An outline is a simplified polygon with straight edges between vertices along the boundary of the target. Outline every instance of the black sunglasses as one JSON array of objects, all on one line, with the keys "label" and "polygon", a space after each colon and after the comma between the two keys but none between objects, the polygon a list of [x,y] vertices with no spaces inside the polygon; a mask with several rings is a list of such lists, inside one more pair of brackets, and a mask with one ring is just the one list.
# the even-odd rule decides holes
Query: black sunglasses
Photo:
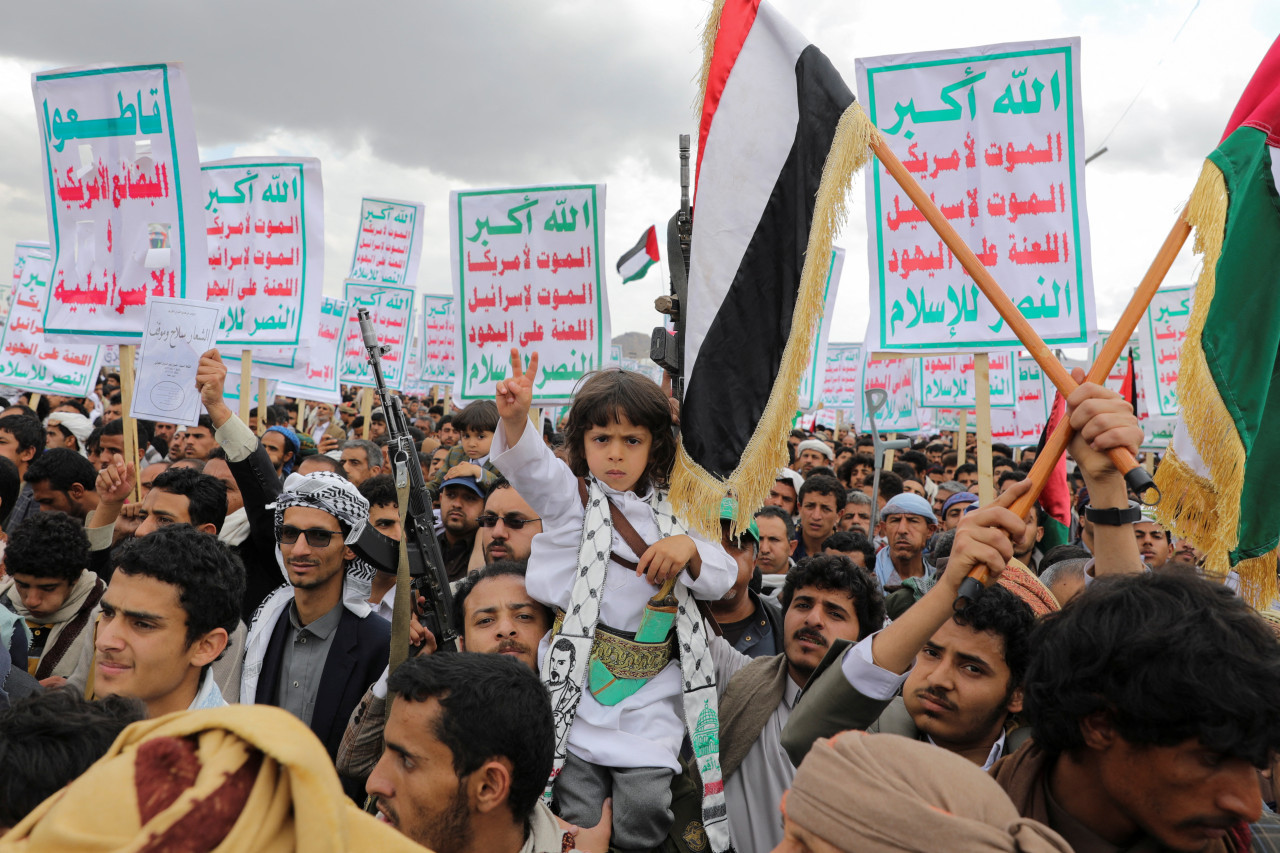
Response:
[{"label": "black sunglasses", "polygon": [[503,516],[499,516],[494,513],[483,513],[478,518],[479,523],[484,527],[489,528],[494,527],[500,518],[506,526],[514,530],[520,530],[527,524],[535,522],[541,522],[541,518],[532,518],[528,519],[522,518],[514,513]]},{"label": "black sunglasses", "polygon": [[329,545],[333,536],[341,536],[340,532],[317,528],[302,529],[288,525],[281,525],[277,537],[280,544],[295,544],[301,535],[305,535],[306,541],[309,546],[315,548],[325,548]]}]

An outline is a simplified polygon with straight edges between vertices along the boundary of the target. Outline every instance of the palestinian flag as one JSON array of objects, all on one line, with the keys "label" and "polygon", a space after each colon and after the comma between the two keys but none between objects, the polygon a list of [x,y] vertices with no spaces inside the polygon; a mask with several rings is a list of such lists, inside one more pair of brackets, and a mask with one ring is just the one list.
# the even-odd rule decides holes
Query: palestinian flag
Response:
[{"label": "palestinian flag", "polygon": [[656,226],[650,226],[636,245],[621,256],[617,263],[616,268],[624,283],[640,279],[646,274],[651,266],[660,260],[659,250]]},{"label": "palestinian flag", "polygon": [[832,239],[845,217],[845,197],[854,173],[866,163],[875,130],[828,59],[764,0],[716,0],[705,28],[690,270],[684,334],[685,395],[681,413],[681,446],[671,483],[672,504],[687,522],[710,537],[719,536],[718,509],[727,490],[737,497],[736,529],[744,529],[766,497],[777,470],[786,464],[785,441],[821,314]]},{"label": "palestinian flag", "polygon": [[[1044,512],[1043,536],[1039,547],[1044,554],[1055,546],[1070,543],[1071,509],[1070,489],[1068,485],[1065,455],[1060,454],[1038,498],[1038,504]],[[1048,422],[1039,441],[1037,459],[1043,453],[1049,437],[1065,415],[1065,402],[1060,393],[1056,392]]]},{"label": "palestinian flag", "polygon": [[1233,114],[1219,146],[1208,157],[1188,205],[1188,221],[1195,230],[1195,250],[1204,256],[1179,365],[1178,393],[1182,409],[1171,445],[1154,478],[1164,497],[1156,512],[1162,523],[1206,552],[1206,570],[1221,577],[1234,567],[1241,579],[1240,593],[1256,606],[1268,606],[1276,597],[1277,541],[1280,536],[1280,503],[1274,499],[1274,486],[1280,479],[1280,387],[1275,371],[1280,351],[1280,208],[1277,204],[1277,170],[1280,159],[1280,42],[1278,38],[1260,65]]}]

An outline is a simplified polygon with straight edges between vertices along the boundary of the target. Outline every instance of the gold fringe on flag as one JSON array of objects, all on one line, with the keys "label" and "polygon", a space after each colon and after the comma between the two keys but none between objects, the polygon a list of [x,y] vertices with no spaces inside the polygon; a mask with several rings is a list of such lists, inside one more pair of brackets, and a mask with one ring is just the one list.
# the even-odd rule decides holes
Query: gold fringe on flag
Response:
[{"label": "gold fringe on flag", "polygon": [[670,499],[677,514],[696,530],[714,541],[720,537],[719,505],[727,491],[736,497],[738,509],[734,522],[735,536],[748,527],[756,510],[763,505],[779,469],[786,464],[785,439],[790,430],[800,384],[809,362],[813,338],[824,309],[824,293],[833,239],[846,220],[846,197],[855,173],[869,161],[871,144],[879,134],[856,100],[842,113],[820,179],[790,334],[768,402],[734,471],[725,481],[701,468],[680,445],[670,484]]},{"label": "gold fringe on flag", "polygon": [[703,59],[700,70],[694,110],[695,120],[700,124],[703,110],[705,94],[709,77],[711,62],[720,25],[725,0],[715,0],[711,8],[701,33],[701,39],[703,51]]},{"label": "gold fringe on flag", "polygon": [[[1155,510],[1156,517],[1175,534],[1189,540],[1205,554],[1205,574],[1221,580],[1232,570],[1230,555],[1239,543],[1240,503],[1245,474],[1245,450],[1234,421],[1209,370],[1201,336],[1216,291],[1216,271],[1224,241],[1229,199],[1223,173],[1207,159],[1187,207],[1187,221],[1195,230],[1194,251],[1202,256],[1202,269],[1197,285],[1179,365],[1178,394],[1181,405],[1180,418],[1208,472],[1208,478],[1179,456],[1171,445],[1154,478],[1164,498]],[[1242,561],[1234,567],[1241,579],[1241,594],[1254,605],[1267,604],[1276,596],[1276,553]]]}]

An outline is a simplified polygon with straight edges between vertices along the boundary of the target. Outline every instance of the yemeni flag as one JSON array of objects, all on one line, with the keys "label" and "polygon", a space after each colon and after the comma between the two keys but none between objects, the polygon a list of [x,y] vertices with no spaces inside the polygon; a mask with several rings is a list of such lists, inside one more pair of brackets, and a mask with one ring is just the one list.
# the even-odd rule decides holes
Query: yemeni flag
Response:
[{"label": "yemeni flag", "polygon": [[1280,355],[1280,209],[1277,205],[1277,170],[1280,163],[1280,42],[1278,38],[1260,65],[1235,110],[1218,147],[1209,154],[1188,205],[1188,221],[1196,231],[1195,249],[1204,256],[1179,365],[1178,392],[1181,410],[1171,446],[1154,478],[1164,497],[1156,512],[1161,521],[1206,553],[1206,569],[1221,577],[1234,567],[1241,579],[1240,593],[1256,606],[1268,606],[1276,597],[1277,540],[1280,536],[1280,502],[1274,499],[1275,484],[1280,481],[1280,389],[1275,368]]},{"label": "yemeni flag", "polygon": [[[1070,491],[1068,484],[1065,454],[1060,454],[1038,498],[1038,503],[1043,511],[1044,523],[1040,549],[1044,554],[1055,546],[1070,543],[1071,509]],[[1065,415],[1065,402],[1060,393],[1056,392],[1048,422],[1039,441],[1037,459],[1042,454],[1049,437]]]},{"label": "yemeni flag", "polygon": [[637,244],[621,256],[616,264],[616,268],[624,284],[642,278],[654,264],[660,260],[659,249],[656,226],[651,225],[642,236]]},{"label": "yemeni flag", "polygon": [[736,527],[743,530],[766,497],[778,469],[786,465],[785,440],[820,318],[833,237],[845,216],[845,198],[855,172],[867,161],[875,131],[831,62],[765,0],[716,0],[705,30],[690,269],[684,336],[685,394],[681,414],[681,445],[671,483],[672,504],[689,524],[710,536],[719,536],[718,509],[727,490],[737,497]]}]

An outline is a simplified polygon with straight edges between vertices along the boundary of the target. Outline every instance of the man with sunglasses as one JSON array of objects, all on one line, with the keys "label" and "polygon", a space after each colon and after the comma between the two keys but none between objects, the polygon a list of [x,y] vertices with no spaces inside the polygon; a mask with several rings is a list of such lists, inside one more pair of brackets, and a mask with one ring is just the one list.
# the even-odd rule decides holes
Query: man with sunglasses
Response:
[{"label": "man with sunglasses", "polygon": [[501,479],[494,483],[479,518],[481,542],[484,565],[491,564],[498,560],[527,560],[531,552],[532,538],[542,531],[542,523],[532,508],[506,480]]},{"label": "man with sunglasses", "polygon": [[[307,475],[279,495],[275,505],[274,529],[289,584],[269,595],[256,614],[249,631],[241,688],[241,702],[277,705],[307,723],[334,758],[350,716],[366,689],[378,678],[389,656],[390,624],[373,613],[367,599],[368,589],[348,579],[347,564],[356,557],[348,546],[369,518],[369,503],[347,479],[326,471]],[[343,776],[344,789],[357,801],[361,800],[363,780]]]}]

